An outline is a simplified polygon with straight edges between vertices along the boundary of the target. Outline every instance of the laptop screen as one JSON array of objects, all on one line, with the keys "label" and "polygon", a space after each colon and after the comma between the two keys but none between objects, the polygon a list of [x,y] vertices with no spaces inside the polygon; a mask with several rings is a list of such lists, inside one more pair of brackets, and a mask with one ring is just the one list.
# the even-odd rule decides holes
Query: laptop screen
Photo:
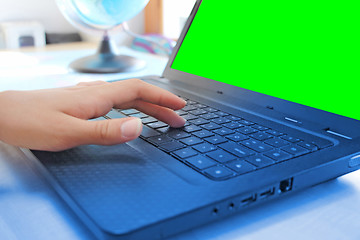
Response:
[{"label": "laptop screen", "polygon": [[278,1],[242,1],[234,0],[224,3],[214,0],[203,0],[171,67],[177,70],[265,94],[355,119],[360,120],[360,21],[360,2],[355,0],[330,1],[326,0]]}]

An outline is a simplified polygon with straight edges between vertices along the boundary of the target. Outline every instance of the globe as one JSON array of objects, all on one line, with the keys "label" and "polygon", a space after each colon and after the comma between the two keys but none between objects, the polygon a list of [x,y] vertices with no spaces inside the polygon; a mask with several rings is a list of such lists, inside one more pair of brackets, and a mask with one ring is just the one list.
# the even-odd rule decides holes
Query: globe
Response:
[{"label": "globe", "polygon": [[132,18],[138,14],[147,4],[149,0],[71,0],[74,7],[81,20],[85,23],[96,28],[105,29],[110,29]]},{"label": "globe", "polygon": [[120,25],[129,20],[138,14],[147,4],[150,0],[56,0],[59,8],[62,13],[69,22],[81,31],[82,31],[92,34],[103,33],[103,39],[96,54],[76,60],[70,64],[70,67],[76,71],[90,73],[111,73],[135,71],[145,67],[146,63],[143,61],[130,56],[122,55],[119,54],[115,43],[110,38],[109,31],[118,31]]}]

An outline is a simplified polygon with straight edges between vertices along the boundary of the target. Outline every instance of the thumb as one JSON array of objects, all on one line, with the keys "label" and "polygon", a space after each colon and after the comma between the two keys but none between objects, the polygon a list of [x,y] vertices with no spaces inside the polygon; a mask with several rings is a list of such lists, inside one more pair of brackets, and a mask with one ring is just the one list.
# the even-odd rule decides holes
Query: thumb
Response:
[{"label": "thumb", "polygon": [[111,145],[118,144],[130,141],[136,139],[140,134],[142,130],[142,123],[139,118],[131,117],[126,118],[105,120],[99,121],[88,121],[87,132],[91,134],[84,134],[88,136],[88,139],[83,140],[88,144],[107,145]]}]

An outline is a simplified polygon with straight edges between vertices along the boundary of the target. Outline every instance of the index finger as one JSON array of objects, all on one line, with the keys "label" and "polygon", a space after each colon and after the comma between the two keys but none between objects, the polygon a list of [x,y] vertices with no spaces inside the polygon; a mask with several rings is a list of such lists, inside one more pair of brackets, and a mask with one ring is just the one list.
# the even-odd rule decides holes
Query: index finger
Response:
[{"label": "index finger", "polygon": [[100,94],[104,95],[104,97],[108,99],[112,102],[113,106],[117,108],[121,108],[122,104],[132,102],[137,100],[141,100],[147,102],[165,107],[176,110],[183,108],[187,104],[184,100],[172,93],[161,88],[145,82],[139,79],[129,79],[101,86]]}]

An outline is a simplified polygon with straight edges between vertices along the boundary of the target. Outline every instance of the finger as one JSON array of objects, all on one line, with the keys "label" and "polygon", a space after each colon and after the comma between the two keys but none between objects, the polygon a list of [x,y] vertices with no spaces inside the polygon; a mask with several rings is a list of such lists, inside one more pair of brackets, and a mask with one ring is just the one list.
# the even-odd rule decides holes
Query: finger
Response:
[{"label": "finger", "polygon": [[89,121],[77,119],[74,120],[75,124],[73,124],[73,132],[72,136],[67,139],[69,145],[67,148],[80,145],[94,144],[99,145],[112,145],[119,144],[133,140],[137,138],[140,134],[142,130],[142,123],[140,119],[132,117],[127,118],[96,121]]},{"label": "finger", "polygon": [[172,127],[176,128],[183,127],[187,121],[172,110],[168,108],[163,107],[150,103],[142,101],[137,101],[134,106],[137,110],[146,114],[154,117],[161,121],[162,121],[168,124]]},{"label": "finger", "polygon": [[81,82],[76,85],[77,86],[94,86],[108,84],[108,82],[102,81],[98,80],[100,81],[86,82]]},{"label": "finger", "polygon": [[[113,104],[116,108],[122,108],[123,103],[128,103],[136,100],[140,100],[176,110],[183,108],[187,104],[184,100],[173,94],[165,90],[153,85],[147,83],[138,79],[131,79],[112,83],[103,86],[101,90],[96,92],[111,100]],[[124,89],[126,90],[124,93]]]}]

